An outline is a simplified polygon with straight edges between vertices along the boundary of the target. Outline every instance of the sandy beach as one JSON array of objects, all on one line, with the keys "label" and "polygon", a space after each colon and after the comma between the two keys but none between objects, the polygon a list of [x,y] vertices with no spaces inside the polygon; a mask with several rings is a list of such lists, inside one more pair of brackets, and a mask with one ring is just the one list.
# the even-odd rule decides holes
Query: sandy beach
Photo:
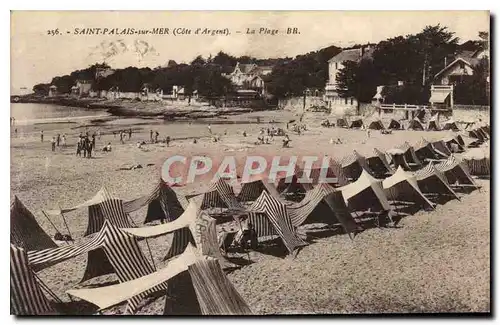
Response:
[{"label": "sandy beach", "polygon": [[[346,233],[317,239],[295,257],[280,258],[253,252],[249,253],[253,263],[229,274],[230,279],[255,314],[312,313],[447,312],[490,312],[490,180],[477,180],[482,190],[460,195],[462,200],[452,200],[430,212],[422,211],[402,219],[396,227],[368,229],[351,241]],[[191,122],[167,122],[155,119],[105,118],[97,122],[83,121],[33,125],[19,130],[16,136],[12,130],[11,153],[11,200],[15,194],[36,216],[43,229],[52,237],[56,231],[40,210],[77,205],[89,199],[103,186],[122,199],[134,199],[149,192],[159,179],[161,165],[167,157],[177,154],[191,155],[204,154],[214,157],[233,154],[243,156],[255,154],[268,155],[328,155],[339,159],[355,150],[364,155],[370,154],[374,148],[384,151],[407,141],[413,145],[424,137],[430,141],[456,134],[451,131],[395,131],[387,136],[373,130],[369,139],[364,131],[321,127],[319,122],[327,117],[318,113],[307,113],[303,118],[309,129],[301,135],[291,134],[291,148],[282,148],[281,137],[266,145],[255,146],[260,128],[269,126],[272,119],[285,130],[287,120],[298,119],[297,113],[265,111]],[[39,276],[64,301],[70,301],[65,291],[77,287],[84,270],[86,259],[85,255],[41,271]],[[93,159],[75,157],[77,135],[87,130],[91,133],[98,129],[102,132]],[[72,236],[77,242],[81,241],[87,226],[86,211],[68,213],[67,220]],[[164,236],[149,241],[156,269],[166,264],[161,261],[168,247]],[[139,141],[149,141],[150,130],[158,131],[160,140],[170,135],[172,142],[168,148],[165,144],[145,144],[141,150],[135,145]],[[164,298],[160,298],[140,310],[138,314],[162,314]],[[67,135],[67,147],[51,152],[50,139],[58,133]],[[177,193],[186,195],[203,191],[209,183],[202,183],[176,188]],[[113,136],[113,131],[133,128],[132,138],[121,145],[119,135]],[[141,225],[146,212],[142,209],[131,215],[135,223]],[[208,122],[221,140],[214,144],[207,127]],[[63,219],[50,219],[57,228],[66,232]],[[102,283],[115,280],[115,276],[96,278],[90,283]],[[121,305],[106,311],[112,314],[121,314],[125,308]],[[144,168],[132,170],[118,170],[118,168],[140,164]],[[109,142],[114,149],[108,153],[99,150]],[[150,259],[146,243],[140,242],[144,253]],[[342,144],[329,144],[330,138],[341,139]],[[44,130],[44,142],[40,142],[40,130]],[[477,116],[459,116],[454,119],[473,118]]]}]

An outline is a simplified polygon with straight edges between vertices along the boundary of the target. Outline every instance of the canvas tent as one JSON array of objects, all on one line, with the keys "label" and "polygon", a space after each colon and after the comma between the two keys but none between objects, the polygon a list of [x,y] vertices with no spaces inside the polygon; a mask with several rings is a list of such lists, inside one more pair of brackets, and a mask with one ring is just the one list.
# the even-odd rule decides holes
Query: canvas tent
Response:
[{"label": "canvas tent", "polygon": [[344,173],[341,163],[340,163],[333,159],[330,159],[329,166],[333,173],[336,177],[338,183],[335,185],[340,186],[348,185],[349,181],[347,177]]},{"label": "canvas tent", "polygon": [[465,146],[465,143],[463,137],[459,134],[457,134],[455,138],[459,144],[463,147]]},{"label": "canvas tent", "polygon": [[457,184],[461,186],[466,185],[471,185],[475,187],[479,187],[475,183],[466,166],[464,163],[456,158],[455,155],[451,155],[447,160],[435,165],[435,168],[444,174],[449,184]]},{"label": "canvas tent", "polygon": [[189,244],[195,245],[196,249],[202,254],[216,258],[225,266],[230,266],[220,253],[217,239],[216,219],[212,218],[206,213],[200,211],[197,206],[195,201],[190,201],[189,205],[181,216],[177,219],[171,222],[148,227],[134,228],[123,228],[121,230],[136,237],[145,238],[150,238],[165,235],[171,233],[174,235],[168,252],[165,259],[169,259],[182,253]]},{"label": "canvas tent", "polygon": [[451,120],[446,121],[443,126],[443,130],[449,130],[456,131],[460,131],[456,123],[453,119],[449,119]]},{"label": "canvas tent", "polygon": [[424,195],[421,191],[418,185],[417,180],[415,176],[409,172],[404,171],[400,166],[397,171],[391,176],[383,180],[382,184],[386,194],[388,198],[392,201],[400,201],[413,202],[419,204],[425,208],[435,209],[433,205]]},{"label": "canvas tent", "polygon": [[408,166],[413,167],[419,168],[422,164],[422,163],[418,158],[413,147],[408,142],[404,142],[404,143],[396,148],[403,150],[404,152],[405,161],[407,162]]},{"label": "canvas tent", "polygon": [[291,253],[298,248],[308,244],[301,239],[300,239],[295,232],[292,222],[285,205],[279,199],[272,197],[268,192],[262,192],[258,199],[256,200],[248,210],[249,212],[249,216],[248,221],[253,224],[257,233],[258,237],[265,237],[278,235],[282,240],[287,249]]},{"label": "canvas tent", "polygon": [[52,315],[56,314],[56,311],[49,300],[45,296],[37,280],[35,275],[28,262],[28,257],[25,250],[21,247],[17,247],[11,244],[10,247],[10,296],[11,314],[16,315]]},{"label": "canvas tent", "polygon": [[464,152],[464,148],[462,146],[457,140],[455,137],[446,137],[448,138],[444,138],[443,141],[448,149],[449,149],[451,153],[459,153]]},{"label": "canvas tent", "polygon": [[349,213],[344,202],[337,199],[338,195],[332,196],[329,194],[338,193],[342,197],[341,192],[336,190],[327,184],[317,184],[311,191],[307,192],[305,198],[300,202],[288,205],[287,208],[293,226],[297,227],[305,223],[321,223],[332,224],[340,222],[347,234],[355,231],[359,228],[357,224]]},{"label": "canvas tent", "polygon": [[391,119],[388,129],[401,129],[401,125],[400,122],[394,119]]},{"label": "canvas tent", "polygon": [[339,118],[336,123],[337,127],[340,127],[347,128],[348,126],[347,122],[345,118]]},{"label": "canvas tent", "polygon": [[[149,194],[133,200],[123,203],[125,213],[130,213],[143,207],[147,206],[147,211],[144,223],[151,222],[157,220],[163,220],[169,222],[174,220],[180,216],[184,211],[183,205],[180,200],[181,196],[178,196],[173,189],[164,182],[160,180],[153,190]],[[183,198],[184,204],[187,204],[187,200]]]},{"label": "canvas tent", "polygon": [[441,172],[436,169],[432,163],[431,163],[423,168],[416,171],[415,176],[417,180],[417,183],[422,192],[426,195],[447,195],[452,196],[457,199],[459,198],[455,191],[451,188],[445,176]]},{"label": "canvas tent", "polygon": [[446,145],[443,140],[439,140],[432,143],[432,147],[434,151],[438,156],[440,159],[447,158],[451,155],[451,152]]},{"label": "canvas tent", "polygon": [[387,175],[394,173],[393,169],[390,165],[384,153],[380,151],[375,147],[372,155],[366,158],[367,165],[376,177],[383,178]]},{"label": "canvas tent", "polygon": [[424,129],[423,123],[417,118],[412,118],[414,119],[410,120],[407,129],[410,130],[418,130],[423,131]]},{"label": "canvas tent", "polygon": [[378,120],[374,120],[369,123],[368,129],[375,130],[382,130],[386,128],[384,126],[380,119],[376,119]]},{"label": "canvas tent", "polygon": [[342,172],[348,179],[355,180],[360,176],[363,170],[370,172],[368,173],[373,173],[368,166],[367,162],[365,157],[361,155],[355,150],[350,154],[345,156],[341,159],[340,163],[342,167]]},{"label": "canvas tent", "polygon": [[[40,251],[32,251],[28,252],[28,256],[29,262],[32,267],[40,270],[83,254],[88,253],[87,265],[81,283],[98,276],[115,273],[121,282],[126,282],[151,273],[155,271],[141,251],[136,238],[122,231],[114,226],[106,219],[99,233],[95,234],[90,240],[80,244],[68,245],[53,249],[48,249]],[[129,301],[127,308],[127,312],[134,313],[139,306],[142,298],[149,294],[157,291],[167,289],[164,283],[141,296],[135,297]]]},{"label": "canvas tent", "polygon": [[131,227],[130,219],[129,215],[125,212],[122,200],[111,195],[105,187],[102,187],[96,195],[91,199],[81,204],[71,208],[44,211],[51,215],[61,215],[79,209],[88,208],[88,225],[84,237],[100,231],[105,221],[108,220],[110,224],[119,228],[126,227],[124,228]]},{"label": "canvas tent", "polygon": [[439,124],[438,126],[439,113],[432,115],[427,124],[427,128],[425,128],[429,131],[439,131],[440,129]]},{"label": "canvas tent", "polygon": [[274,186],[269,180],[265,179],[258,179],[251,182],[243,183],[240,191],[237,197],[240,202],[247,202],[254,201],[260,196],[261,192],[265,191],[269,192],[272,196],[278,197],[279,193]]},{"label": "canvas tent", "polygon": [[467,152],[463,157],[463,162],[467,167],[471,175],[482,176],[490,176],[490,158],[488,157],[481,151],[476,149],[472,149]]},{"label": "canvas tent", "polygon": [[372,211],[387,211],[391,209],[388,201],[382,186],[382,181],[374,178],[367,172],[363,170],[358,180],[339,189],[341,191],[348,208],[352,211],[365,211],[369,209]]},{"label": "canvas tent", "polygon": [[359,128],[363,127],[364,124],[363,123],[362,119],[358,119],[360,118],[353,120],[350,125],[349,128]]},{"label": "canvas tent", "polygon": [[58,247],[55,243],[45,231],[41,227],[36,220],[34,215],[29,211],[19,199],[15,196],[10,209],[10,242],[16,246],[28,250],[38,250]]},{"label": "canvas tent", "polygon": [[430,142],[429,143],[426,139],[422,138],[419,142],[416,143],[414,148],[415,152],[415,154],[420,161],[432,160],[433,159],[438,159],[438,157],[434,151],[434,150]]},{"label": "canvas tent", "polygon": [[[251,310],[221,269],[216,259],[199,255],[193,247],[189,245],[182,254],[170,261],[165,268],[145,276],[115,285],[92,289],[80,289],[66,291],[69,295],[83,299],[97,306],[102,310],[113,306],[142,294],[163,283],[167,282],[169,288],[174,287],[177,279],[183,275],[189,274],[189,287],[183,287],[179,297],[192,289],[195,294],[195,300],[190,302],[196,306],[192,309],[199,311],[204,315],[246,315],[251,314]],[[178,304],[177,297],[171,294],[173,290],[169,289],[166,304]],[[165,314],[170,314],[165,307]]]},{"label": "canvas tent", "polygon": [[203,195],[202,202],[200,207],[201,209],[216,208],[225,208],[233,210],[244,210],[244,208],[241,204],[237,199],[234,193],[233,189],[226,181],[221,178],[219,178],[210,184],[208,189]]},{"label": "canvas tent", "polygon": [[397,148],[393,148],[386,151],[386,152],[391,158],[391,162],[390,162],[394,167],[396,169],[400,166],[405,170],[410,171],[408,170],[412,170],[406,161],[405,156],[405,152],[402,150]]}]

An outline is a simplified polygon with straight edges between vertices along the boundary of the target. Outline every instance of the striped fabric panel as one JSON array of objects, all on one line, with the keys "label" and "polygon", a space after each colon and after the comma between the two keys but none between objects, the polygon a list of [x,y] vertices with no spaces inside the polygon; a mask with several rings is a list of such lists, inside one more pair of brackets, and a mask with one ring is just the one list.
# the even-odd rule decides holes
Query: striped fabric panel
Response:
[{"label": "striped fabric panel", "polygon": [[295,232],[290,218],[287,211],[286,206],[276,199],[271,196],[266,192],[262,192],[261,196],[257,199],[249,210],[252,212],[258,212],[265,213],[269,220],[273,225],[277,233],[282,239],[289,252],[293,252],[297,248],[308,244],[298,237]]},{"label": "striped fabric panel", "polygon": [[248,222],[253,225],[258,237],[265,237],[278,235],[273,224],[269,220],[269,219],[265,213],[255,212],[249,212],[248,217]]},{"label": "striped fabric panel", "polygon": [[77,256],[98,248],[104,243],[104,233],[100,232],[92,238],[84,243],[69,245],[48,249],[36,251],[31,251],[27,252],[30,265],[37,271],[41,270]]},{"label": "striped fabric panel", "polygon": [[481,159],[464,159],[464,162],[467,166],[469,170],[471,175],[482,176],[489,176],[490,174],[490,159],[485,157]]},{"label": "striped fabric panel", "polygon": [[231,186],[227,182],[220,178],[217,181],[211,184],[209,189],[204,195],[203,200],[201,204],[201,209],[213,208],[216,207],[232,209],[239,210],[243,210],[244,208],[237,199]]},{"label": "striped fabric panel", "polygon": [[335,189],[327,184],[319,184],[311,190],[307,192],[303,200],[300,202],[293,204],[287,206],[288,213],[290,217],[293,226],[297,227],[303,224],[307,218],[313,211],[316,207],[326,196],[335,191]]},{"label": "striped fabric panel", "polygon": [[[106,235],[103,248],[110,262],[113,266],[120,282],[130,281],[155,272],[155,270],[149,263],[140,249],[136,238],[130,235],[125,233],[109,223],[106,223]],[[154,292],[167,289],[165,282],[129,300],[126,312],[130,313],[134,313],[137,309],[141,301],[141,299]],[[94,262],[95,263],[99,261],[89,261],[88,263]]]},{"label": "striped fabric panel", "polygon": [[167,260],[183,253],[189,243],[195,245],[194,239],[191,232],[189,228],[180,228],[182,229],[175,230],[172,234],[170,246],[168,251],[166,255],[163,260]]},{"label": "striped fabric panel", "polygon": [[240,192],[237,197],[240,202],[246,202],[255,201],[259,196],[262,191],[267,191],[267,189],[264,185],[262,180],[253,181],[253,182],[245,183],[243,184]]},{"label": "striped fabric panel", "polygon": [[55,310],[51,305],[49,301],[45,296],[36,280],[33,272],[28,264],[28,258],[24,249],[10,245],[10,290],[11,314],[16,315],[42,315],[55,314]]},{"label": "striped fabric panel", "polygon": [[452,195],[458,199],[458,195],[450,186],[446,178],[443,173],[436,169],[432,163],[430,163],[425,167],[416,171],[414,174],[417,180],[417,184],[421,189],[423,193],[435,193],[440,194],[439,191],[442,191],[443,194],[447,194]]},{"label": "striped fabric panel", "polygon": [[158,183],[152,191],[152,192],[147,195],[138,198],[130,201],[123,202],[123,208],[126,213],[130,213],[138,210],[145,206],[149,205],[152,201],[158,198],[160,194],[161,184],[162,183]]},{"label": "striped fabric panel", "polygon": [[156,220],[165,219],[166,222],[170,222],[175,220],[183,214],[184,209],[179,199],[179,197],[174,190],[165,184],[161,184],[158,192],[158,196],[149,204],[147,214],[144,223],[150,222]]},{"label": "striped fabric panel", "polygon": [[458,160],[453,154],[447,160],[442,162],[439,164],[435,165],[435,168],[443,173],[447,179],[449,184],[455,184],[457,181],[459,185],[465,185],[463,184],[472,185],[476,185],[470,174],[467,167],[463,162]]},{"label": "striped fabric panel", "polygon": [[88,236],[89,235],[100,231],[104,224],[107,219],[110,223],[110,224],[119,228],[131,228],[132,226],[129,220],[129,216],[125,212],[123,206],[123,201],[115,198],[106,199],[99,203],[95,205],[89,206],[89,222],[87,230],[84,236]]},{"label": "striped fabric panel", "polygon": [[57,246],[49,236],[41,227],[36,220],[34,216],[15,195],[12,205],[11,203],[10,217],[11,223],[10,242],[16,246],[23,248],[28,251],[31,250],[39,250],[52,248],[56,248]]},{"label": "striped fabric panel", "polygon": [[224,273],[218,261],[214,259],[208,258],[199,261],[192,265],[188,268],[200,307],[203,315],[248,315],[253,314],[244,300],[231,283]]},{"label": "striped fabric panel", "polygon": [[207,213],[203,213],[197,218],[196,223],[192,231],[196,247],[199,249],[204,256],[209,256],[218,260],[223,264],[223,267],[229,265],[226,259],[222,256],[218,243],[216,223],[216,219],[212,218]]}]

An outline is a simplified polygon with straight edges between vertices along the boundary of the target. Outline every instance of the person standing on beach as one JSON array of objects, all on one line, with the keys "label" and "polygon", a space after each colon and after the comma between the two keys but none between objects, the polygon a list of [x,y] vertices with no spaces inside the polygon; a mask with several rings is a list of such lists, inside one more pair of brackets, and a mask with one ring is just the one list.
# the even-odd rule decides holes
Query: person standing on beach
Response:
[{"label": "person standing on beach", "polygon": [[96,141],[96,137],[94,133],[92,136],[92,147],[95,148]]},{"label": "person standing on beach", "polygon": [[209,133],[212,134],[211,125],[212,124],[208,124],[207,128],[208,128]]},{"label": "person standing on beach", "polygon": [[153,130],[150,130],[150,141],[153,142]]},{"label": "person standing on beach", "polygon": [[120,132],[120,142],[123,144],[124,143],[123,138],[124,135],[122,129]]},{"label": "person standing on beach", "polygon": [[52,151],[54,152],[55,151],[56,143],[56,138],[54,137],[52,137],[51,142]]},{"label": "person standing on beach", "polygon": [[60,145],[60,134],[57,134],[56,143],[57,147],[61,146]]},{"label": "person standing on beach", "polygon": [[101,138],[101,132],[99,128],[97,131],[97,136],[100,141]]},{"label": "person standing on beach", "polygon": [[87,141],[87,158],[91,158],[92,148],[93,150],[93,144],[95,140],[95,137],[93,137],[92,143],[89,139],[89,141]]},{"label": "person standing on beach", "polygon": [[157,143],[158,141],[159,132],[157,130],[155,133],[155,137],[154,142]]},{"label": "person standing on beach", "polygon": [[128,138],[130,141],[132,134],[132,128],[130,128],[128,132]]},{"label": "person standing on beach", "polygon": [[43,143],[44,138],[44,134],[42,129],[40,132],[41,143],[42,141]]},{"label": "person standing on beach", "polygon": [[167,135],[166,140],[167,147],[169,147],[169,146],[171,139],[169,135],[168,137]]},{"label": "person standing on beach", "polygon": [[66,147],[66,136],[64,133],[62,136],[62,146],[65,147]]},{"label": "person standing on beach", "polygon": [[116,131],[113,131],[113,135],[115,139],[116,137]]}]

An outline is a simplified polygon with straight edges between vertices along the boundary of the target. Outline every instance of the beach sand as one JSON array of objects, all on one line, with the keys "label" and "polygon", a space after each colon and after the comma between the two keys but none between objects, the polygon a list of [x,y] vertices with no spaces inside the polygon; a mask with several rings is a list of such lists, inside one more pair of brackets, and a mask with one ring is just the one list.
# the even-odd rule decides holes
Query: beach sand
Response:
[{"label": "beach sand", "polygon": [[[229,274],[229,278],[254,312],[260,314],[293,313],[452,312],[490,311],[490,180],[478,180],[482,190],[460,195],[462,200],[452,200],[430,212],[421,211],[400,221],[397,227],[370,229],[360,234],[352,241],[344,234],[319,239],[302,250],[295,259],[291,256],[280,258],[251,251],[250,257],[255,263]],[[103,186],[118,197],[128,200],[148,193],[159,179],[161,165],[167,157],[177,154],[189,155],[204,154],[214,157],[233,154],[241,156],[257,154],[274,155],[328,155],[339,159],[355,150],[366,155],[376,148],[383,151],[408,141],[412,145],[424,137],[430,141],[456,134],[450,131],[431,132],[423,131],[395,131],[388,136],[373,130],[368,140],[365,131],[320,127],[321,114],[306,113],[304,121],[310,129],[302,135],[291,134],[291,148],[281,148],[281,138],[277,137],[271,145],[254,146],[260,128],[274,118],[284,130],[286,121],[299,118],[294,112],[256,112],[227,117],[222,125],[211,121],[212,132],[221,136],[221,142],[212,143],[206,123],[167,123],[152,119],[111,119],[97,125],[86,124],[90,133],[99,128],[104,136],[96,142],[98,150],[111,141],[113,149],[110,153],[95,151],[93,159],[75,158],[77,134],[85,129],[81,121],[76,124],[36,125],[25,128],[11,139],[11,200],[15,194],[36,216],[43,229],[53,237],[55,230],[40,210],[77,205],[89,199]],[[40,278],[64,301],[69,301],[66,290],[77,288],[86,263],[86,255],[40,271]],[[87,226],[86,210],[68,213],[67,219],[72,236],[80,242]],[[159,269],[166,264],[161,261],[169,245],[164,236],[149,241],[155,265]],[[138,140],[148,141],[150,129],[160,132],[160,138],[172,137],[170,148],[163,144],[146,144],[143,151],[135,146]],[[57,133],[66,134],[68,147],[51,152],[49,139]],[[161,314],[165,298],[161,298],[141,309],[138,314]],[[174,189],[181,194],[198,193],[206,188],[209,183],[198,183]],[[112,130],[134,128],[133,138],[120,145],[118,136],[113,137]],[[143,224],[145,208],[132,214],[135,224]],[[63,233],[67,233],[62,218],[51,218],[52,223]],[[93,279],[90,283],[101,283],[116,280],[115,275]],[[124,311],[124,304],[108,310],[105,314],[119,314]],[[116,169],[141,163],[144,168],[126,171]],[[148,247],[141,241],[142,252],[150,259]],[[329,144],[330,138],[342,140],[343,144]],[[41,144],[39,131],[44,129],[45,142]],[[192,144],[195,137],[199,139],[197,144]],[[249,136],[241,136],[244,129]],[[255,123],[259,116],[261,124]]]}]

